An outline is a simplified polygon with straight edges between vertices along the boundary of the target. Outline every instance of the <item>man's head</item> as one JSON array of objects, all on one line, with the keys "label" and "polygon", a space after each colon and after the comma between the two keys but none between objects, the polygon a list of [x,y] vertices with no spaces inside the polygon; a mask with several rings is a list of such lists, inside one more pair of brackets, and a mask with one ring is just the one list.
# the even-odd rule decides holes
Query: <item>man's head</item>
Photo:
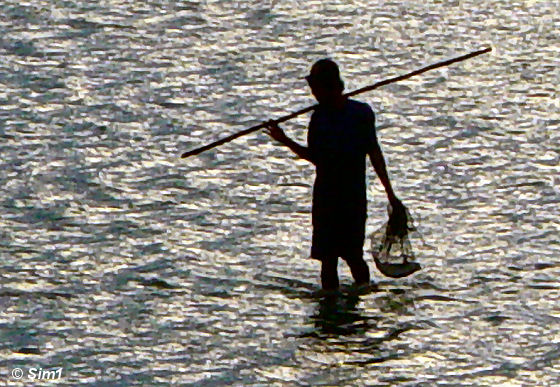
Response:
[{"label": "man's head", "polygon": [[330,59],[321,59],[312,66],[310,73],[306,78],[313,94],[319,103],[331,103],[337,100],[342,94],[344,88],[344,84],[340,77],[339,69],[336,63]]}]

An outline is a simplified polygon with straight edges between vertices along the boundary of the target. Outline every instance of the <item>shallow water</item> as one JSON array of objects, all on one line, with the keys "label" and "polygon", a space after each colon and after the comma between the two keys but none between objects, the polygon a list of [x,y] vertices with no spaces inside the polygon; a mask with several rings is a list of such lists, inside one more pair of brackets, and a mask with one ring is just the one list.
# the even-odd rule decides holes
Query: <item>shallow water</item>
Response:
[{"label": "shallow water", "polygon": [[[560,7],[556,1],[417,2],[261,1],[6,1],[0,5],[0,249],[1,259],[0,370],[7,385],[27,385],[30,368],[63,369],[59,384],[162,385],[255,385],[549,386],[560,384],[559,296],[559,190],[560,108],[558,91]],[[377,112],[378,134],[395,188],[416,219],[423,239],[412,242],[423,271],[403,280],[385,279],[372,269],[379,289],[363,295],[348,293],[333,304],[318,296],[318,263],[309,260],[312,168],[258,133],[186,160],[179,154],[233,132],[313,103],[303,79],[313,61],[329,55],[340,64],[348,90],[490,45],[493,52],[359,97]],[[379,183],[370,171],[368,232],[376,230],[386,219],[386,199]],[[284,125],[289,134],[303,143],[308,115]],[[341,263],[342,280],[346,290],[352,279]],[[16,366],[26,373],[19,382],[10,374]]]}]

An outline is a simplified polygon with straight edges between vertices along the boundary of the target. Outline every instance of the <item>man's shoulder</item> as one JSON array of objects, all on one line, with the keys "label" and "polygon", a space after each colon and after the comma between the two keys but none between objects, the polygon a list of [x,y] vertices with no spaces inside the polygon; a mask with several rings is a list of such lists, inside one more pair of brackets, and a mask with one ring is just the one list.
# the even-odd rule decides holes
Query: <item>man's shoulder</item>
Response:
[{"label": "man's shoulder", "polygon": [[351,99],[348,99],[348,105],[350,109],[367,114],[373,114],[373,111],[370,105],[367,103]]},{"label": "man's shoulder", "polygon": [[375,120],[375,115],[372,109],[369,104],[359,101],[349,99],[347,105],[352,116],[356,117],[361,121],[370,122]]}]

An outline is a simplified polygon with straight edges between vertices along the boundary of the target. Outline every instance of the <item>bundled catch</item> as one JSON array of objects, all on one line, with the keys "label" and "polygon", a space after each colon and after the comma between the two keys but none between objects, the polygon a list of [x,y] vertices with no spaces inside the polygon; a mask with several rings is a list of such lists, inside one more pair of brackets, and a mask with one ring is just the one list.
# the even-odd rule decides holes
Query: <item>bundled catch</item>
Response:
[{"label": "bundled catch", "polygon": [[377,268],[383,275],[393,278],[399,278],[408,276],[421,269],[421,265],[414,261],[415,258],[409,238],[410,232],[416,231],[413,221],[407,209],[404,206],[394,209],[389,203],[388,208],[389,221],[384,225],[371,235],[371,242],[372,254]]}]

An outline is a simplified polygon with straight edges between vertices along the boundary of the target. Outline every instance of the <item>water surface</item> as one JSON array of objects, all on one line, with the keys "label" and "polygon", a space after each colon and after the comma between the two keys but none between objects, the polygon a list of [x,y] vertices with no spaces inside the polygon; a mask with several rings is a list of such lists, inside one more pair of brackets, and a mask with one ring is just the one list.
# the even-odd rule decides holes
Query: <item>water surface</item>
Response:
[{"label": "water surface", "polygon": [[[252,385],[553,386],[560,381],[559,301],[559,182],[560,108],[558,90],[560,9],[556,1],[417,2],[263,1],[7,1],[0,5],[0,260],[0,370],[9,385],[25,385],[9,376],[12,368],[63,368],[62,385],[109,383],[113,385]],[[395,188],[416,219],[424,241],[412,241],[424,270],[407,279],[389,280],[373,272],[379,290],[363,295],[346,295],[333,304],[317,296],[319,266],[306,258],[309,252],[312,168],[258,133],[187,160],[179,158],[180,153],[244,128],[314,103],[303,79],[313,61],[328,56],[339,62],[348,91],[489,45],[492,53],[360,96],[377,112],[378,134]],[[368,232],[378,229],[386,220],[386,197],[370,170]],[[304,143],[308,116],[302,116],[283,126],[291,136]],[[342,281],[347,289],[352,279],[341,264]]]}]

